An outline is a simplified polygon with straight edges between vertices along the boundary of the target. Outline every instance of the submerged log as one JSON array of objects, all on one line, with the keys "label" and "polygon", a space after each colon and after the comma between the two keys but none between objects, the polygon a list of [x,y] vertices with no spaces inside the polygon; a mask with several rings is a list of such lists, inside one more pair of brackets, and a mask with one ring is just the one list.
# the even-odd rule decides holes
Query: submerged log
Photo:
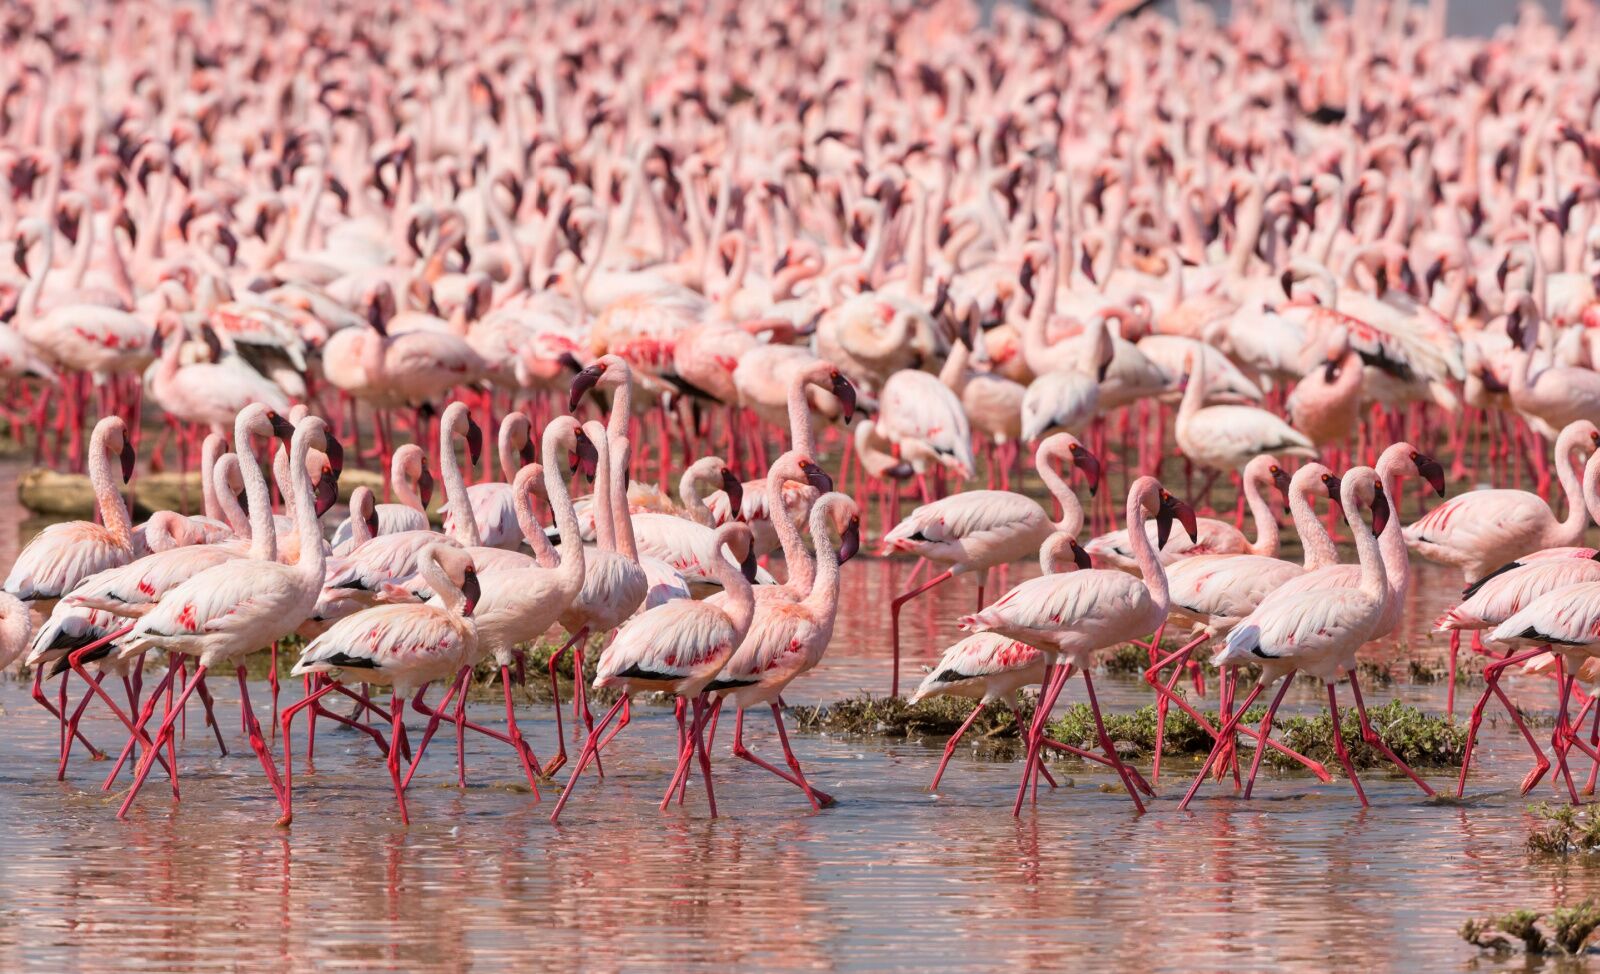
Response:
[{"label": "submerged log", "polygon": [[[94,515],[95,500],[89,478],[82,474],[66,474],[44,468],[32,468],[18,477],[18,499],[33,514],[49,517],[90,519]],[[162,472],[138,474],[129,486],[133,493],[135,515],[142,518],[157,510],[187,510],[194,514],[201,510],[202,498],[199,473]],[[354,488],[365,485],[382,497],[382,475],[376,472],[347,468],[340,477],[340,501],[347,502]]]}]

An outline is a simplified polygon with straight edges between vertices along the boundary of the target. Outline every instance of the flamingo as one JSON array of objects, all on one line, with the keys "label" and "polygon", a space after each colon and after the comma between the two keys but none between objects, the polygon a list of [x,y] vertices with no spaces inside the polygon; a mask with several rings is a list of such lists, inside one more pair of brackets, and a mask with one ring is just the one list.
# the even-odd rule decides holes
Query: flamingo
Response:
[{"label": "flamingo", "polygon": [[[1271,594],[1229,633],[1224,649],[1213,658],[1214,665],[1260,664],[1261,674],[1257,683],[1224,724],[1207,760],[1178,807],[1186,808],[1225,746],[1233,740],[1239,724],[1259,693],[1282,679],[1282,685],[1265,712],[1259,731],[1261,741],[1270,737],[1273,718],[1296,671],[1302,670],[1326,683],[1336,753],[1363,807],[1368,804],[1343,742],[1335,684],[1341,675],[1348,675],[1364,739],[1383,754],[1430,796],[1433,790],[1388,747],[1370,725],[1356,675],[1355,654],[1381,624],[1391,593],[1377,536],[1383,533],[1391,511],[1376,469],[1358,466],[1341,477],[1340,499],[1360,557],[1360,574],[1356,585],[1320,585],[1312,588]],[[1258,747],[1243,796],[1249,797],[1266,748]],[[1371,511],[1372,526],[1362,517],[1363,508]]]},{"label": "flamingo", "polygon": [[1084,471],[1091,494],[1099,487],[1100,462],[1072,435],[1058,432],[1040,443],[1035,454],[1035,466],[1062,511],[1062,521],[1053,523],[1039,503],[1018,493],[986,490],[968,491],[918,507],[883,538],[884,552],[907,552],[946,569],[925,582],[894,597],[890,607],[893,650],[890,696],[898,696],[899,666],[899,614],[906,603],[959,574],[982,572],[1016,560],[1037,549],[1056,530],[1074,537],[1083,525],[1083,509],[1055,464],[1059,462]]},{"label": "flamingo", "polygon": [[[755,608],[751,587],[754,563],[750,555],[750,532],[748,526],[733,521],[716,529],[712,548],[701,555],[731,596],[723,608],[691,600],[677,600],[654,608],[623,627],[597,663],[594,688],[615,687],[623,694],[589,733],[575,768],[550,817],[556,823],[585,767],[595,757],[603,732],[635,692],[669,691],[677,698],[675,713],[682,733],[677,769],[662,803],[663,809],[689,771],[691,760],[698,754],[712,818],[717,815],[708,754],[703,741],[705,706],[702,693],[716,677],[750,629]],[[693,725],[684,728],[685,704],[693,702]],[[731,563],[722,557],[724,549],[734,557]],[[743,562],[743,573],[735,564]]]},{"label": "flamingo", "polygon": [[[455,678],[458,685],[464,677],[463,664],[476,649],[477,633],[472,617],[481,590],[470,555],[458,548],[437,544],[425,547],[418,557],[419,572],[442,601],[440,605],[401,604],[380,606],[341,620],[307,646],[290,675],[303,676],[350,672],[359,674],[363,683],[391,686],[391,732],[386,759],[402,824],[410,824],[399,765],[405,699],[430,682]],[[292,822],[292,770],[291,723],[294,715],[333,689],[330,684],[287,709],[281,717],[284,738],[285,772],[282,788],[282,826]],[[420,750],[412,760],[412,770],[421,757]]]},{"label": "flamingo", "polygon": [[[434,478],[427,468],[426,455],[420,446],[405,443],[394,451],[391,461],[390,479],[397,502],[374,505],[377,524],[374,535],[385,535],[411,531],[431,531],[426,511],[434,486]],[[335,555],[346,555],[352,548],[352,523],[345,519],[335,528],[331,544]]]},{"label": "flamingo", "polygon": [[1146,516],[1157,517],[1157,543],[1163,543],[1174,519],[1192,535],[1195,531],[1193,511],[1149,476],[1141,476],[1130,487],[1125,514],[1144,580],[1116,570],[1096,569],[1041,576],[1019,584],[986,609],[961,618],[962,629],[972,632],[993,632],[1031,644],[1046,653],[1045,688],[1028,734],[1023,777],[1012,812],[1019,815],[1031,781],[1039,768],[1045,728],[1056,700],[1075,667],[1082,671],[1101,746],[1139,812],[1144,810],[1138,791],[1150,792],[1148,784],[1122,762],[1104,727],[1090,673],[1096,652],[1152,631],[1164,620],[1170,608],[1166,578],[1154,547],[1142,530]]}]

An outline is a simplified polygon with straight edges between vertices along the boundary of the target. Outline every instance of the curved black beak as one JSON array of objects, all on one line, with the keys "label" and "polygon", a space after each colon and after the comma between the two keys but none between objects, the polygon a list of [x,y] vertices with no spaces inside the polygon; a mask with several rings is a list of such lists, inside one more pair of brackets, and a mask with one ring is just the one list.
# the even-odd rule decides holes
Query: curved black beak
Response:
[{"label": "curved black beak", "polygon": [[1091,496],[1096,495],[1103,475],[1102,466],[1097,458],[1081,444],[1074,444],[1070,450],[1075,468],[1083,472],[1088,483],[1088,488]]},{"label": "curved black beak", "polygon": [[428,506],[432,497],[436,481],[424,462],[418,480],[418,495],[425,509]]},{"label": "curved black beak", "polygon": [[370,534],[375,537],[379,534],[379,519],[375,508],[365,514],[364,520],[368,528]]},{"label": "curved black beak", "polygon": [[1338,476],[1331,474],[1327,474],[1322,478],[1332,505],[1336,508],[1342,507],[1341,497],[1342,483]]},{"label": "curved black beak", "polygon": [[831,392],[840,401],[843,421],[847,424],[852,423],[857,404],[857,393],[855,387],[841,372],[835,371],[831,379]]},{"label": "curved black beak", "polygon": [[387,337],[386,325],[380,304],[376,300],[368,303],[367,312],[367,323],[382,336]]},{"label": "curved black beak", "polygon": [[1109,359],[1098,366],[1096,376],[1097,382],[1103,382],[1109,370],[1112,361]]},{"label": "curved black beak", "polygon": [[790,264],[790,252],[786,249],[779,257],[773,266],[772,273],[776,274],[784,270]]},{"label": "curved black beak", "polygon": [[743,493],[743,485],[730,469],[724,468],[722,472],[723,487],[728,500],[730,515],[731,519],[738,519],[742,507]]},{"label": "curved black beak", "polygon": [[523,443],[519,451],[519,457],[522,462],[523,467],[536,461],[536,455],[531,438],[528,441]]},{"label": "curved black beak", "polygon": [[1390,520],[1391,511],[1389,502],[1386,495],[1381,486],[1376,488],[1371,506],[1372,516],[1372,529],[1375,534],[1382,534],[1384,529]]},{"label": "curved black beak", "polygon": [[483,446],[483,433],[480,426],[468,416],[466,438],[471,463],[475,466],[479,462]]},{"label": "curved black beak", "polygon": [[860,544],[860,522],[859,517],[852,517],[841,535],[841,545],[839,550],[838,559],[840,564],[847,562],[859,552]]},{"label": "curved black beak", "polygon": [[294,431],[294,426],[287,418],[274,411],[267,414],[273,430],[273,434],[286,444],[291,442]]},{"label": "curved black beak", "polygon": [[1430,485],[1435,491],[1438,496],[1443,497],[1446,492],[1446,484],[1444,471],[1442,465],[1436,460],[1429,456],[1419,453],[1413,453],[1412,460],[1419,473]]},{"label": "curved black beak", "polygon": [[316,485],[315,492],[315,504],[314,509],[317,517],[321,517],[338,502],[338,487],[337,476],[330,467],[324,470]]},{"label": "curved black beak", "polygon": [[119,456],[121,468],[122,478],[125,484],[130,481],[135,471],[136,459],[136,454],[132,445],[126,437],[124,437]]},{"label": "curved black beak", "polygon": [[740,566],[742,574],[749,583],[755,584],[757,580],[758,565],[753,545],[741,563]]},{"label": "curved black beak", "polygon": [[1089,554],[1074,540],[1069,542],[1075,565],[1078,570],[1088,570],[1092,568],[1092,561]]},{"label": "curved black beak", "polygon": [[575,438],[574,459],[572,463],[573,467],[587,479],[592,481],[597,474],[599,454],[597,445],[585,434],[581,434]]},{"label": "curved black beak", "polygon": [[1167,491],[1162,491],[1160,498],[1160,510],[1158,514],[1158,535],[1160,539],[1158,547],[1164,547],[1171,523],[1174,519],[1183,527],[1191,542],[1197,541],[1198,535],[1196,517],[1191,506]]},{"label": "curved black beak", "polygon": [[1279,491],[1285,495],[1285,510],[1289,512],[1288,496],[1292,478],[1281,466],[1273,465],[1271,472],[1274,485]]},{"label": "curved black beak", "polygon": [[481,588],[476,571],[469,569],[464,576],[462,587],[462,591],[464,598],[463,614],[468,616],[472,614],[481,596]]},{"label": "curved black beak", "polygon": [[800,464],[802,470],[805,474],[808,483],[822,493],[829,493],[833,491],[834,485],[830,476],[811,460],[803,460]]},{"label": "curved black beak", "polygon": [[558,363],[564,367],[570,369],[575,373],[581,372],[585,368],[572,352],[568,351],[563,351],[557,358]]},{"label": "curved black beak", "polygon": [[222,360],[224,351],[220,338],[209,324],[201,326],[201,335],[208,349],[208,353],[212,362],[218,362]]},{"label": "curved black beak", "polygon": [[596,364],[581,369],[572,381],[569,391],[569,411],[576,411],[585,394],[596,386],[605,372],[605,366],[601,364]]},{"label": "curved black beak", "polygon": [[327,455],[335,483],[342,474],[345,460],[344,451],[341,443],[329,433],[325,437],[324,453]]}]

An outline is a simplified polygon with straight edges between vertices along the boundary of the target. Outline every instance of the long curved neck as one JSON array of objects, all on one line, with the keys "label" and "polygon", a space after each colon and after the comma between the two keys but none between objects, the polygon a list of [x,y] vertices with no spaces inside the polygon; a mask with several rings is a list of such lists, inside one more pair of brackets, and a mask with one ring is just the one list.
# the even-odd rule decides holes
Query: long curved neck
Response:
[{"label": "long curved neck", "polygon": [[518,434],[525,439],[529,436],[528,429],[512,413],[501,425],[498,440],[498,456],[504,481],[509,484],[513,482],[520,466],[516,448],[512,445]]},{"label": "long curved neck", "polygon": [[1253,477],[1246,477],[1244,483],[1244,493],[1255,528],[1255,540],[1250,546],[1252,554],[1270,557],[1276,557],[1280,546],[1279,527],[1269,503],[1262,493],[1258,482]]},{"label": "long curved neck", "polygon": [[[715,526],[714,514],[704,500],[703,488],[708,484],[704,469],[692,464],[683,474],[679,482],[679,499],[690,519],[707,527]],[[739,512],[730,510],[730,516],[736,519]]]},{"label": "long curved neck", "polygon": [[1378,538],[1378,543],[1391,597],[1400,600],[1404,600],[1409,584],[1409,559],[1399,515],[1398,475],[1393,465],[1380,458],[1377,470],[1384,494],[1394,506],[1392,514]]},{"label": "long curved neck", "polygon": [[802,373],[792,379],[789,386],[787,400],[787,407],[791,431],[791,449],[810,455],[814,454],[814,437],[810,409],[805,390],[812,381],[807,375]]},{"label": "long curved neck", "polygon": [[1036,459],[1036,466],[1041,479],[1062,512],[1061,519],[1056,522],[1056,530],[1076,539],[1083,527],[1085,516],[1081,503],[1063,475],[1057,470],[1053,456],[1045,456],[1042,451]]},{"label": "long curved neck", "polygon": [[[561,551],[558,571],[564,591],[570,591],[574,595],[582,589],[586,569],[581,533],[566,481],[560,474],[560,465],[555,437],[546,436],[543,448],[545,486],[561,539]],[[527,506],[527,491],[520,491],[519,521],[522,508]],[[544,564],[544,553],[540,552],[540,563]],[[542,541],[543,532],[536,532]]]},{"label": "long curved neck", "polygon": [[819,502],[812,506],[809,527],[816,550],[815,576],[804,602],[805,607],[812,612],[814,619],[825,622],[830,628],[837,609],[840,578],[840,567],[837,552],[828,537],[828,513],[824,504]]},{"label": "long curved neck", "polygon": [[628,485],[628,463],[630,451],[630,443],[626,437],[620,437],[609,441],[611,476],[609,484],[612,516],[616,543],[618,553],[637,562],[638,556],[627,493]]},{"label": "long curved neck", "polygon": [[1581,538],[1588,521],[1588,514],[1583,502],[1582,485],[1573,465],[1573,455],[1580,444],[1558,438],[1556,461],[1557,474],[1567,505],[1567,513],[1554,538],[1546,543],[1546,547],[1562,546],[1574,544]]},{"label": "long curved neck", "polygon": [[291,450],[288,485],[280,484],[280,489],[286,497],[294,497],[294,518],[300,546],[297,569],[306,585],[320,589],[325,579],[325,557],[321,525],[318,518],[307,467],[309,448],[305,438],[296,439]]},{"label": "long curved neck", "polygon": [[1337,550],[1328,531],[1317,516],[1306,489],[1297,488],[1290,491],[1290,507],[1297,534],[1301,539],[1304,555],[1303,565],[1307,572],[1335,565],[1338,560]]},{"label": "long curved neck", "polygon": [[102,437],[91,452],[89,472],[102,524],[123,547],[131,546],[131,524],[126,506],[116,488],[112,467],[116,459]]},{"label": "long curved neck", "polygon": [[46,280],[51,270],[54,257],[54,230],[47,226],[40,238],[41,259],[37,270],[30,278],[18,302],[15,320],[19,326],[29,323],[36,314],[38,306]]},{"label": "long curved neck", "polygon": [[465,595],[430,554],[418,559],[418,573],[432,590],[436,593],[449,611],[459,617],[464,616]]},{"label": "long curved neck", "polygon": [[1127,502],[1126,519],[1130,545],[1152,600],[1164,616],[1170,605],[1168,585],[1164,570],[1144,528],[1146,517],[1142,500],[1138,493],[1131,493]]},{"label": "long curved neck", "polygon": [[201,481],[203,508],[206,517],[218,521],[224,521],[225,517],[218,498],[218,492],[214,481],[217,459],[222,453],[224,442],[220,435],[214,434],[207,436],[203,444],[201,462]]},{"label": "long curved neck", "polygon": [[1189,422],[1202,406],[1204,394],[1204,368],[1202,364],[1203,355],[1197,352],[1193,359],[1194,363],[1184,391],[1175,422],[1178,427],[1186,428]]},{"label": "long curved neck", "polygon": [[453,539],[465,547],[481,546],[481,537],[467,492],[465,482],[454,447],[456,432],[452,425],[445,425],[441,435],[440,454],[441,474],[451,515]]},{"label": "long curved neck", "polygon": [[94,222],[92,209],[85,200],[78,227],[78,239],[68,277],[69,285],[75,289],[81,287],[86,276],[93,256],[94,234]]},{"label": "long curved neck", "polygon": [[632,380],[631,369],[624,363],[613,367],[622,369],[623,381],[617,385],[613,397],[610,413],[607,420],[607,438],[611,441],[626,438],[632,413]]},{"label": "long curved neck", "polygon": [[1357,551],[1361,573],[1360,588],[1364,594],[1385,604],[1390,596],[1384,564],[1377,539],[1361,514],[1360,505],[1350,504],[1346,514]]},{"label": "long curved neck", "polygon": [[722,585],[726,598],[719,607],[727,616],[735,630],[735,645],[743,639],[751,624],[754,612],[754,599],[752,587],[737,566],[724,556],[723,545],[717,542],[711,554],[709,571]]},{"label": "long curved neck", "polygon": [[261,561],[275,561],[277,557],[276,526],[272,509],[271,490],[257,460],[250,434],[236,437],[237,457],[249,507],[250,536],[251,540],[250,558]]},{"label": "long curved neck", "polygon": [[591,497],[591,510],[595,527],[596,544],[601,551],[616,552],[616,539],[610,494],[611,466],[609,462],[609,436],[604,436],[596,446],[601,457],[606,458],[598,462]]},{"label": "long curved neck", "polygon": [[[425,507],[420,494],[418,481],[421,475],[414,477],[409,472],[409,458],[405,451],[396,454],[391,466],[391,484],[396,502],[417,511],[424,511]],[[426,458],[419,458],[417,462],[419,471]]]},{"label": "long curved neck", "polygon": [[805,598],[813,589],[817,568],[816,563],[789,514],[783,498],[783,491],[787,478],[781,470],[769,474],[765,486],[769,516],[783,553],[787,573],[786,586],[797,599]]}]

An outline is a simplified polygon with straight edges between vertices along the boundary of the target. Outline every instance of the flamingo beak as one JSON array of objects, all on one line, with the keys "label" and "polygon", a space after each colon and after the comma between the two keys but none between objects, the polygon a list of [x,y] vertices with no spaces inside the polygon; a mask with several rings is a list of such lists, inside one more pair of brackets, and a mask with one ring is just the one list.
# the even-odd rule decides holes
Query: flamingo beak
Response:
[{"label": "flamingo beak", "polygon": [[597,446],[585,435],[581,435],[575,438],[575,453],[576,457],[572,464],[586,479],[592,481],[597,476],[599,455]]},{"label": "flamingo beak", "polygon": [[473,570],[468,570],[463,577],[462,591],[464,598],[463,615],[471,616],[481,597],[481,589],[477,573]]},{"label": "flamingo beak", "polygon": [[531,438],[529,441],[524,443],[519,451],[519,456],[524,466],[535,462],[536,456]]},{"label": "flamingo beak", "polygon": [[343,473],[345,459],[342,444],[331,435],[326,435],[324,451],[328,458],[335,483]]},{"label": "flamingo beak", "polygon": [[435,479],[425,465],[423,466],[418,479],[418,493],[424,508],[428,506],[432,497],[435,485]]},{"label": "flamingo beak", "polygon": [[605,372],[605,365],[596,364],[581,369],[571,382],[569,393],[569,411],[576,411],[585,394],[596,386]]},{"label": "flamingo beak", "polygon": [[367,307],[367,322],[381,336],[387,337],[386,325],[379,301],[372,301]]},{"label": "flamingo beak", "polygon": [[811,460],[804,460],[800,465],[806,476],[808,483],[822,493],[829,493],[833,491],[834,485],[830,476]]},{"label": "flamingo beak", "polygon": [[269,412],[268,417],[274,435],[287,444],[291,442],[294,431],[294,426],[287,418],[275,412]]},{"label": "flamingo beak", "polygon": [[1272,476],[1275,487],[1285,495],[1285,503],[1286,511],[1290,510],[1287,500],[1291,484],[1291,478],[1289,474],[1280,467],[1275,465],[1272,469]]},{"label": "flamingo beak", "polygon": [[466,435],[470,461],[475,466],[480,460],[483,444],[483,436],[482,429],[469,416]]},{"label": "flamingo beak", "polygon": [[338,486],[337,477],[330,467],[324,470],[318,481],[315,491],[315,514],[320,518],[338,502]]},{"label": "flamingo beak", "polygon": [[852,423],[857,404],[857,392],[852,383],[841,373],[836,371],[832,377],[831,390],[841,404],[841,414],[845,424]]},{"label": "flamingo beak", "polygon": [[1070,545],[1075,565],[1078,570],[1088,570],[1092,568],[1092,561],[1089,554],[1075,540],[1071,540]]},{"label": "flamingo beak", "polygon": [[1075,467],[1083,472],[1088,482],[1088,487],[1090,495],[1095,497],[1102,478],[1102,467],[1098,459],[1084,447],[1075,443],[1071,448],[1071,452]]},{"label": "flamingo beak", "polygon": [[722,472],[723,487],[728,500],[729,509],[731,518],[737,520],[742,509],[743,491],[743,486],[731,470],[724,468]]},{"label": "flamingo beak", "polygon": [[786,248],[774,264],[772,272],[774,275],[783,271],[790,264],[790,256],[789,252]]},{"label": "flamingo beak", "polygon": [[1372,516],[1372,529],[1375,534],[1382,534],[1390,519],[1391,511],[1389,502],[1383,490],[1380,486],[1375,492],[1371,506]]},{"label": "flamingo beak", "polygon": [[847,562],[859,552],[860,546],[860,522],[859,517],[853,517],[841,534],[841,544],[838,557],[840,565]]},{"label": "flamingo beak", "polygon": [[366,514],[364,519],[367,525],[370,534],[375,537],[379,534],[379,519],[375,508]]},{"label": "flamingo beak", "polygon": [[1173,516],[1164,503],[1156,515],[1157,533],[1157,550],[1164,550],[1166,544],[1170,537]]},{"label": "flamingo beak", "polygon": [[752,546],[740,564],[741,571],[746,580],[751,584],[755,584],[757,580],[758,565],[753,546]]},{"label": "flamingo beak", "polygon": [[1342,483],[1336,475],[1328,474],[1322,478],[1328,493],[1331,504],[1336,508],[1342,507],[1341,498]]},{"label": "flamingo beak", "polygon": [[120,453],[120,460],[122,477],[125,484],[130,481],[134,473],[136,462],[136,454],[131,443],[124,437]]},{"label": "flamingo beak", "polygon": [[1433,458],[1416,452],[1413,456],[1413,461],[1419,473],[1435,491],[1438,496],[1443,497],[1446,492],[1446,484],[1444,471],[1441,464]]}]

